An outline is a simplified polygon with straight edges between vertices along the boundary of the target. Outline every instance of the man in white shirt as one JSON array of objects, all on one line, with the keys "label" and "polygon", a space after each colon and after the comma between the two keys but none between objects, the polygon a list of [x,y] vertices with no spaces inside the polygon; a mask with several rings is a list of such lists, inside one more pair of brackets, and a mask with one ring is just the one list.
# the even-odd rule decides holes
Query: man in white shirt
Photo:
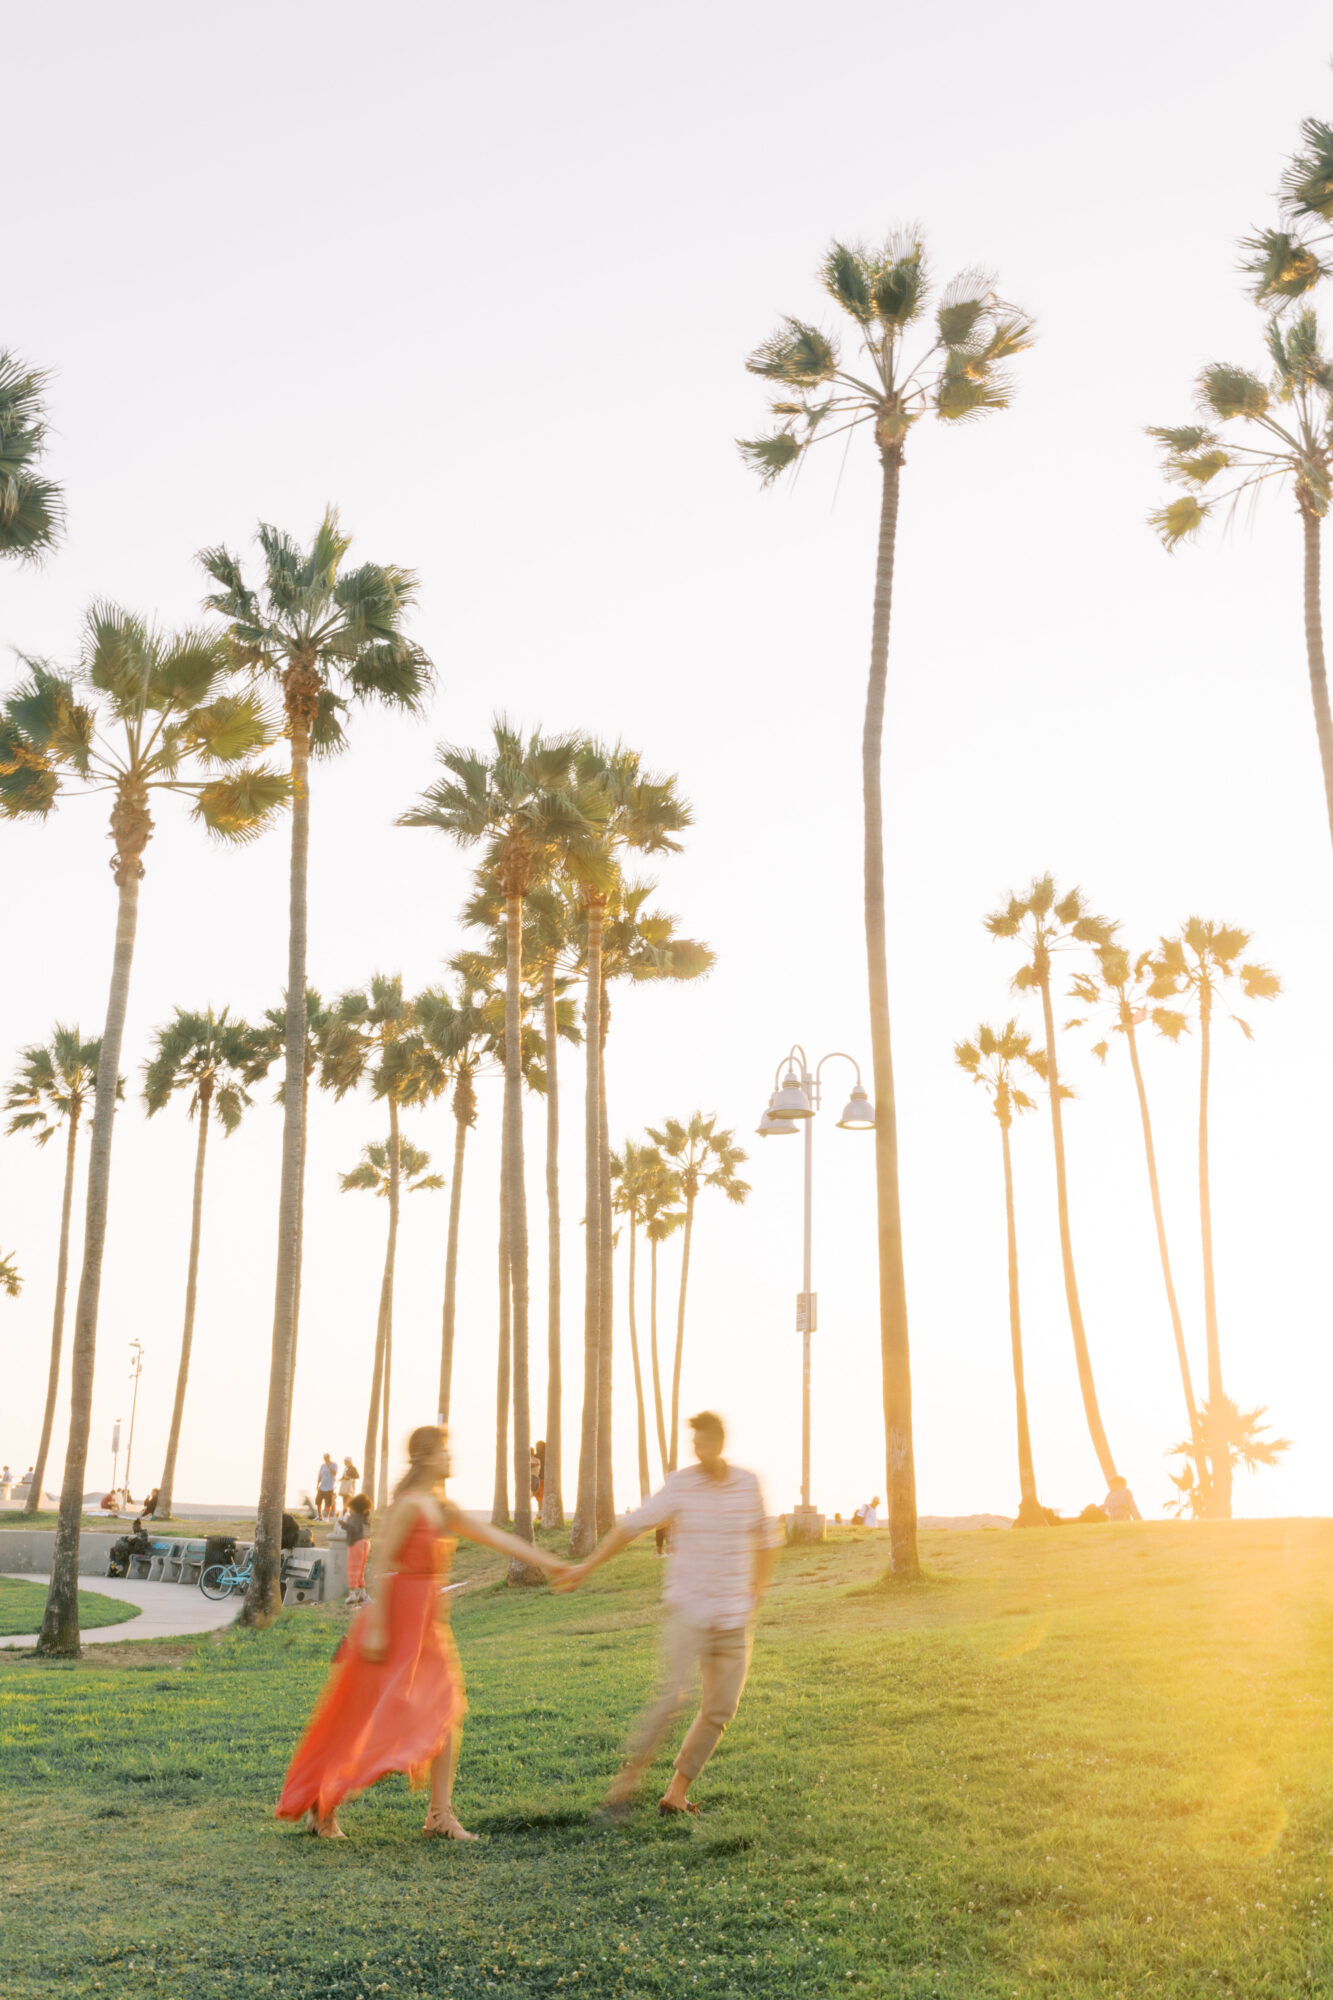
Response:
[{"label": "man in white shirt", "polygon": [[696,1670],[701,1679],[701,1704],[675,1762],[674,1776],[658,1806],[663,1815],[699,1812],[687,1794],[737,1710],[748,1671],[754,1616],[772,1573],[774,1545],[758,1480],[753,1473],[728,1465],[723,1457],[725,1430],[717,1415],[706,1411],[690,1419],[697,1465],[671,1473],[662,1487],[609,1533],[592,1555],[564,1581],[571,1588],[643,1533],[663,1526],[669,1530],[669,1565],[663,1596],[666,1613],[661,1677],[656,1694],[632,1730],[623,1766],[605,1803],[612,1812],[623,1811],[685,1701]]}]

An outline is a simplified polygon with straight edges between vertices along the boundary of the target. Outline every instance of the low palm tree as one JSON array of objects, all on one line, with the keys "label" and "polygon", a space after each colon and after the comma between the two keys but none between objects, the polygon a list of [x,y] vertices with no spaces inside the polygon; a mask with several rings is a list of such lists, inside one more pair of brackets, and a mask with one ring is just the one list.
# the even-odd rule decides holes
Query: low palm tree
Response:
[{"label": "low palm tree", "polygon": [[[23,1280],[13,1255],[0,1252],[0,1292],[10,1298],[17,1298],[21,1293]],[[31,1491],[37,1491],[37,1483],[34,1479]]]},{"label": "low palm tree", "polygon": [[417,594],[414,573],[394,565],[346,565],[350,541],[330,508],[307,549],[266,523],[257,530],[264,572],[259,590],[248,585],[239,558],[220,545],[200,552],[199,561],[217,587],[205,604],[226,619],[233,658],[254,677],[256,685],[279,695],[288,742],[293,805],[284,1048],[284,1109],[273,1330],[260,1486],[250,1583],[240,1617],[245,1625],[266,1626],[280,1610],[281,1527],[288,1457],[305,1148],[304,999],[307,988],[308,871],[311,759],[334,755],[346,746],[345,721],[353,704],[375,702],[407,714],[420,713],[432,682],[432,665],[423,650],[406,636],[403,624]]},{"label": "low palm tree", "polygon": [[0,351],[0,556],[34,559],[55,546],[64,525],[64,490],[37,470],[46,450],[48,430],[45,413],[45,393],[49,379],[45,372],[32,369],[10,351]]},{"label": "low palm tree", "polygon": [[[1151,1118],[1138,1047],[1137,1029],[1151,1019],[1160,1034],[1174,1041],[1187,1025],[1183,1014],[1152,1004],[1150,989],[1153,978],[1151,953],[1142,953],[1135,959],[1121,946],[1111,943],[1094,948],[1095,972],[1076,974],[1070,996],[1109,1015],[1111,1032],[1122,1036],[1128,1052],[1140,1114],[1152,1210],[1165,1291],[1191,1435],[1194,1440],[1200,1480],[1206,1484],[1206,1442],[1201,1427],[1167,1241]],[[1093,1045],[1093,1052],[1104,1065],[1111,1044],[1104,1038]],[[1083,1026],[1082,1020],[1070,1020],[1067,1027]]]},{"label": "low palm tree", "polygon": [[[1154,979],[1149,990],[1154,1000],[1183,995],[1197,1016],[1200,1040],[1200,1074],[1198,1136],[1198,1176],[1210,1419],[1209,1448],[1212,1469],[1208,1498],[1210,1511],[1223,1519],[1231,1516],[1230,1408],[1224,1389],[1216,1295],[1211,1200],[1210,1143],[1210,1103],[1212,1024],[1219,998],[1237,985],[1246,1000],[1271,1000],[1281,992],[1281,982],[1269,967],[1242,959],[1251,942],[1250,932],[1191,916],[1177,937],[1163,938],[1151,964]],[[1253,1037],[1248,1021],[1232,1015],[1247,1040]]]},{"label": "low palm tree", "polygon": [[1045,1061],[1031,1049],[1029,1036],[1011,1019],[998,1031],[983,1022],[972,1039],[955,1045],[955,1061],[986,1093],[1001,1133],[1005,1204],[1011,1349],[1015,1389],[1020,1502],[1016,1526],[1046,1526],[1048,1516],[1038,1500],[1030,1434],[1023,1359],[1018,1256],[1010,1136],[1014,1117],[1035,1108],[1035,1101],[1016,1079],[1026,1080],[1029,1071],[1044,1081]]},{"label": "low palm tree", "polygon": [[[391,1320],[399,1220],[399,1201],[401,1192],[436,1191],[445,1187],[443,1176],[426,1173],[431,1156],[402,1137],[395,1124],[386,1142],[370,1142],[362,1148],[362,1160],[348,1173],[339,1175],[341,1192],[369,1191],[387,1201],[389,1210],[386,1249],[379,1304],[368,1438],[373,1448],[382,1400],[383,1444],[380,1463],[380,1507],[387,1505],[387,1470],[392,1353]],[[363,1481],[369,1491],[371,1475]]]},{"label": "low palm tree", "polygon": [[686,1123],[668,1118],[661,1129],[648,1128],[648,1135],[678,1177],[684,1217],[676,1338],[673,1367],[668,1470],[676,1471],[678,1454],[679,1404],[687,1291],[695,1205],[703,1188],[716,1188],[731,1204],[743,1204],[751,1189],[736,1172],[749,1156],[736,1145],[734,1131],[718,1129],[716,1116],[696,1111]]},{"label": "low palm tree", "polygon": [[639,1147],[627,1139],[622,1152],[610,1154],[610,1168],[613,1187],[613,1205],[616,1212],[626,1217],[629,1225],[628,1319],[636,1400],[638,1465],[641,1498],[647,1498],[651,1485],[646,1408],[637,1327],[637,1236],[644,1219],[645,1197],[652,1180],[652,1162],[661,1160],[654,1149]]},{"label": "low palm tree", "polygon": [[[1252,1472],[1263,1466],[1274,1466],[1291,1447],[1291,1439],[1266,1437],[1269,1426],[1259,1421],[1268,1413],[1264,1405],[1242,1412],[1231,1398],[1223,1395],[1215,1417],[1210,1400],[1202,1406],[1201,1417],[1205,1434],[1211,1439],[1213,1450],[1225,1452],[1227,1491],[1231,1490],[1237,1468]],[[1211,1503],[1213,1483],[1196,1471],[1197,1460],[1192,1439],[1169,1447],[1166,1456],[1183,1458],[1181,1471],[1169,1475],[1178,1492],[1175,1499],[1166,1503],[1166,1510],[1178,1517],[1204,1518],[1213,1511]]]},{"label": "low palm tree", "polygon": [[655,1424],[661,1474],[664,1479],[669,1468],[670,1455],[667,1434],[658,1338],[658,1253],[660,1245],[685,1224],[685,1209],[679,1205],[681,1197],[681,1179],[654,1148],[644,1170],[644,1233],[650,1247],[650,1353],[653,1383]]},{"label": "low palm tree", "polygon": [[1275,317],[1266,326],[1265,339],[1272,367],[1268,379],[1229,363],[1211,363],[1198,377],[1197,396],[1202,422],[1174,428],[1152,427],[1148,433],[1163,447],[1167,476],[1188,490],[1150,518],[1169,552],[1194,535],[1219,510],[1231,518],[1242,495],[1275,482],[1293,498],[1303,537],[1303,609],[1308,671],[1331,837],[1333,833],[1333,718],[1330,714],[1321,609],[1321,530],[1333,493],[1333,359],[1326,353],[1315,314],[1307,308],[1286,327]]},{"label": "low palm tree", "polygon": [[1071,1232],[1061,1101],[1068,1093],[1061,1087],[1051,987],[1053,955],[1079,945],[1091,947],[1112,943],[1115,925],[1090,913],[1079,889],[1059,897],[1050,874],[1034,880],[1025,897],[1011,896],[1006,907],[983,920],[992,937],[1017,939],[1027,955],[1012,983],[1017,992],[1036,990],[1041,1002],[1044,1026],[1046,1083],[1050,1108],[1056,1175],[1058,1219],[1065,1292],[1081,1392],[1091,1440],[1107,1483],[1118,1475],[1101,1418],[1078,1289]]},{"label": "low palm tree", "polygon": [[902,1243],[896,1113],[888,984],[882,789],[882,748],[900,486],[910,432],[929,414],[949,425],[1007,406],[1013,392],[1000,364],[1032,345],[1032,320],[997,297],[990,277],[973,269],[959,274],[939,293],[930,330],[911,340],[933,297],[923,240],[914,229],[892,234],[880,248],[833,242],[820,272],[824,291],[852,323],[858,355],[844,367],[837,341],[805,321],[790,317],[745,363],[750,372],[776,385],[778,399],[770,407],[780,427],[768,437],[741,441],[741,453],[767,485],[798,464],[812,443],[867,427],[880,463],[880,504],[869,671],[862,743],[865,925],[874,1076],[881,1344],[892,1572],[909,1580],[919,1576],[907,1306]]},{"label": "low palm tree", "polygon": [[177,1007],[173,1020],[154,1034],[154,1054],[145,1066],[144,1100],[150,1117],[163,1108],[176,1093],[188,1093],[187,1115],[198,1123],[184,1313],[178,1373],[166,1454],[158,1490],[158,1517],[171,1518],[174,1502],[174,1482],[192,1350],[198,1286],[206,1160],[210,1113],[227,1138],[236,1130],[252,1100],[245,1086],[253,1072],[257,1037],[247,1022],[231,1018],[229,1010],[192,1012]]},{"label": "low palm tree", "polygon": [[[114,955],[94,1100],[82,1269],[75,1312],[70,1423],[50,1588],[38,1649],[47,1655],[76,1655],[79,1650],[77,1599],[78,1551],[90,1421],[100,1287],[110,1191],[113,1123],[145,853],[155,827],[149,804],[164,792],[189,797],[195,818],[224,841],[243,842],[261,831],[289,796],[283,776],[248,760],[273,737],[271,727],[255,695],[232,690],[233,661],[223,641],[213,632],[159,633],[138,617],[101,602],[88,615],[77,679],[28,661],[30,679],[5,700],[3,736],[22,745],[24,764],[13,776],[11,808],[15,815],[46,816],[62,791],[108,795],[118,903]],[[0,796],[11,780],[0,772]]]},{"label": "low palm tree", "polygon": [[37,1512],[43,1488],[58,1395],[64,1328],[77,1141],[83,1115],[95,1091],[100,1042],[84,1040],[79,1029],[56,1025],[47,1044],[30,1046],[21,1052],[19,1070],[8,1087],[4,1108],[12,1114],[6,1129],[10,1136],[25,1131],[43,1148],[65,1122],[65,1151],[60,1230],[47,1390],[40,1439],[24,1510],[28,1515]]}]

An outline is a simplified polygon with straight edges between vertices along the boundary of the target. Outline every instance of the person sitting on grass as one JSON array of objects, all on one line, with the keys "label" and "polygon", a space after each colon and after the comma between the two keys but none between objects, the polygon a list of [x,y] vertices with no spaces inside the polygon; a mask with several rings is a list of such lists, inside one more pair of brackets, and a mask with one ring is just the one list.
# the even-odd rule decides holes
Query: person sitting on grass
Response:
[{"label": "person sitting on grass", "polygon": [[1109,1489],[1102,1505],[1106,1516],[1111,1521],[1141,1521],[1142,1517],[1133,1494],[1124,1475],[1116,1475],[1110,1482]]},{"label": "person sitting on grass", "polygon": [[701,1705],[675,1761],[674,1774],[658,1806],[663,1816],[700,1812],[687,1795],[736,1712],[748,1673],[754,1616],[768,1584],[774,1559],[774,1540],[757,1476],[724,1461],[724,1423],[711,1410],[689,1418],[697,1465],[670,1473],[663,1486],[610,1531],[595,1551],[556,1587],[571,1589],[648,1529],[670,1528],[669,1569],[663,1595],[667,1612],[661,1675],[656,1694],[632,1730],[623,1766],[603,1805],[613,1819],[627,1813],[635,1789],[680,1710],[697,1670],[701,1679]]}]

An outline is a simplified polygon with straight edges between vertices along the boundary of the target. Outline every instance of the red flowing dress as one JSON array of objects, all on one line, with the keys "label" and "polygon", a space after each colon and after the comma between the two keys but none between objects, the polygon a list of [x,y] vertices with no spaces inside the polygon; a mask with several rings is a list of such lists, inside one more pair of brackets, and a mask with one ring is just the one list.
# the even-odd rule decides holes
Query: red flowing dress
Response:
[{"label": "red flowing dress", "polygon": [[290,1764],[276,1812],[279,1818],[296,1819],[313,1809],[321,1818],[330,1815],[346,1797],[369,1787],[388,1772],[406,1771],[414,1787],[424,1782],[430,1766],[467,1709],[463,1681],[451,1633],[437,1616],[441,1582],[446,1577],[454,1543],[435,1536],[423,1513],[410,1530],[394,1573],[385,1579],[387,1646],[382,1657],[368,1658],[362,1647],[368,1609],[358,1611]]}]

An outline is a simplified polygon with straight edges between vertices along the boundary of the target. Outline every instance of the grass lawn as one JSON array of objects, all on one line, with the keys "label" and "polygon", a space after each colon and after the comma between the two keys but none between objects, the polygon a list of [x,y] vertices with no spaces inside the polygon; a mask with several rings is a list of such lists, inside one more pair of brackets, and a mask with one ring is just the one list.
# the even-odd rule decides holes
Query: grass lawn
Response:
[{"label": "grass lawn", "polygon": [[658,1567],[640,1545],[574,1597],[506,1592],[478,1552],[461,1564],[483,1580],[454,1603],[472,1705],[457,1800],[465,1821],[487,1837],[471,1849],[419,1839],[424,1804],[394,1778],[344,1811],[348,1843],[316,1843],[270,1818],[286,1761],[343,1623],[340,1609],[294,1610],[269,1632],[95,1648],[81,1664],[54,1668],[25,1657],[0,1665],[0,1914],[5,2000],[62,1995],[368,2000],[474,1995],[945,1996],[950,2000],[1326,1996],[1333,1987],[1332,1836],[1333,1522],[1267,1522],[930,1535],[924,1549],[936,1581],[914,1590],[867,1591],[887,1553],[885,1536],[853,1536],[781,1556],[741,1712],[697,1791],[708,1815],[690,1824],[660,1822],[648,1803],[624,1830],[589,1819],[652,1672]]},{"label": "grass lawn", "polygon": [[[0,1577],[0,1638],[35,1633],[40,1628],[47,1597],[47,1585]],[[91,1591],[79,1590],[79,1614],[82,1627],[90,1629],[126,1622],[140,1615],[138,1606]]]}]

